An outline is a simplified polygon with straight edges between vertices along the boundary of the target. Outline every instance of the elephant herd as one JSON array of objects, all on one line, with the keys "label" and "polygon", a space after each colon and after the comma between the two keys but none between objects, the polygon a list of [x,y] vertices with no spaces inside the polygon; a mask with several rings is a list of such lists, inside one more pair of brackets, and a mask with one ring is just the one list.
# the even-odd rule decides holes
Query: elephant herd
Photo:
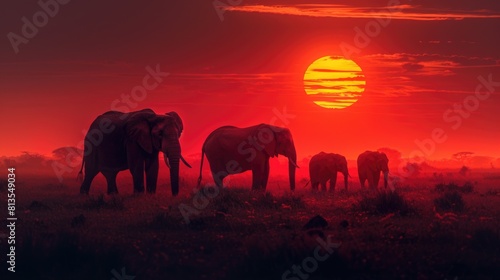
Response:
[{"label": "elephant herd", "polygon": [[[109,111],[97,117],[91,124],[84,141],[84,154],[79,176],[85,167],[85,174],[79,193],[88,194],[91,183],[99,172],[106,177],[108,194],[118,193],[116,178],[119,171],[130,170],[133,180],[134,193],[144,193],[144,180],[146,184],[146,191],[155,194],[159,167],[159,152],[163,152],[165,164],[170,168],[170,179],[172,195],[176,196],[179,192],[179,166],[181,160],[186,166],[191,167],[182,156],[179,138],[183,130],[183,124],[179,115],[173,111],[160,116],[150,109],[126,113],[115,111]],[[251,127],[241,128],[230,126],[223,126],[210,133],[203,144],[198,185],[201,183],[204,157],[206,155],[215,184],[222,188],[224,177],[250,170],[252,171],[252,190],[265,190],[269,176],[269,158],[281,155],[288,159],[290,189],[295,190],[295,174],[297,166],[297,156],[292,136],[289,129],[266,124],[260,124]],[[317,190],[320,183],[326,191],[326,183],[330,180],[330,190],[334,191],[338,171],[344,175],[344,184],[347,191],[349,175],[346,158],[341,155],[321,152],[311,158],[309,166],[310,177],[313,190]],[[367,179],[370,187],[377,188],[381,171],[384,175],[384,184],[387,188],[388,164],[387,156],[383,153],[366,151],[357,158],[359,180],[363,188]]]},{"label": "elephant herd", "polygon": [[[326,189],[326,184],[329,180],[330,186],[330,191],[334,191],[338,172],[342,173],[344,177],[344,185],[346,192],[348,187],[348,174],[347,161],[345,157],[338,154],[321,152],[312,157],[309,164],[309,170],[310,180],[313,190],[318,190],[318,186],[320,183],[324,192]],[[384,153],[371,151],[366,151],[359,155],[357,159],[358,174],[362,189],[365,187],[365,182],[367,181],[370,188],[377,189],[380,177],[380,173],[382,172],[384,176],[384,187],[387,188],[389,171],[388,166],[388,158]]]}]

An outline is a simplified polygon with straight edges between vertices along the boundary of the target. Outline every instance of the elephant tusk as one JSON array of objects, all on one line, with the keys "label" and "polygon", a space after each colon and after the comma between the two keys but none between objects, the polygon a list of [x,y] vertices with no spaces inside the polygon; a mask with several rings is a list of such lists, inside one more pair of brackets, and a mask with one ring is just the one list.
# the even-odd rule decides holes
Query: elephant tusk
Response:
[{"label": "elephant tusk", "polygon": [[306,188],[309,184],[311,181],[310,180],[305,184],[304,188]]},{"label": "elephant tusk", "polygon": [[165,157],[165,162],[168,168],[170,169],[170,164],[168,158],[169,157]]},{"label": "elephant tusk", "polygon": [[190,168],[192,168],[192,166],[184,159],[182,155],[180,155],[180,158],[185,165]]},{"label": "elephant tusk", "polygon": [[290,163],[293,163],[291,164],[297,168],[300,168],[293,160],[289,158]]}]

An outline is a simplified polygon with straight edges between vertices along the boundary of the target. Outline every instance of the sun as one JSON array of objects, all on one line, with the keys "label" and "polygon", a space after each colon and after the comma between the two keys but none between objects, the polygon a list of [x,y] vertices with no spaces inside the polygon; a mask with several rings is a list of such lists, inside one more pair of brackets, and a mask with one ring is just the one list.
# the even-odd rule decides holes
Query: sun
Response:
[{"label": "sun", "polygon": [[342,57],[330,56],[324,56],[314,61],[306,70],[304,76],[304,88],[306,93],[312,97],[314,103],[322,107],[332,109],[342,109],[350,106],[356,102],[364,91],[366,82],[361,68],[353,61]]}]

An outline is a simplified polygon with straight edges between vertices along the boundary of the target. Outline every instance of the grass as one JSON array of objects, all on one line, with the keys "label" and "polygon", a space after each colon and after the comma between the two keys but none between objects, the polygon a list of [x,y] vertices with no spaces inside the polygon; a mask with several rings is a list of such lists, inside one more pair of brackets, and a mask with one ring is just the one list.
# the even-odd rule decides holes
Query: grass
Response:
[{"label": "grass", "polygon": [[496,232],[490,228],[477,228],[474,232],[470,241],[472,246],[484,251],[489,252],[495,252],[500,253],[500,236],[497,228]]},{"label": "grass", "polygon": [[8,184],[7,180],[1,179],[0,180],[0,192],[5,192],[7,189]]},{"label": "grass", "polygon": [[465,207],[465,203],[462,196],[459,192],[455,190],[456,191],[448,191],[442,194],[437,198],[434,200],[434,204],[436,208],[436,210],[441,211],[445,211],[460,212],[464,211]]},{"label": "grass", "polygon": [[83,240],[79,234],[66,231],[62,231],[48,236],[42,239],[32,235],[26,236],[17,248],[19,254],[19,258],[18,262],[23,264],[16,273],[23,279],[105,279],[109,278],[110,272],[113,268],[118,268],[123,261],[122,255],[117,248],[110,247],[108,244],[93,244],[87,240]]},{"label": "grass", "polygon": [[[132,275],[139,279],[257,279],[282,279],[283,273],[295,266],[302,266],[303,261],[313,256],[320,236],[343,244],[324,261],[319,261],[317,269],[309,273],[307,279],[456,279],[494,279],[500,272],[499,232],[500,224],[498,196],[484,194],[487,190],[498,191],[496,182],[475,184],[475,190],[466,195],[467,205],[460,214],[446,213],[435,216],[433,198],[443,196],[449,192],[435,193],[429,186],[435,186],[433,179],[420,177],[417,181],[406,181],[410,187],[393,192],[368,193],[353,186],[348,193],[323,194],[313,193],[308,189],[298,189],[293,195],[271,186],[268,193],[251,191],[250,187],[226,188],[208,200],[208,205],[191,216],[187,225],[178,207],[182,204],[194,207],[191,186],[181,186],[180,196],[173,198],[167,186],[160,186],[156,195],[134,195],[131,188],[125,187],[129,181],[122,182],[124,192],[118,196],[98,195],[107,191],[105,181],[92,187],[90,197],[78,194],[79,185],[70,183],[64,188],[43,188],[45,182],[39,178],[34,186],[27,185],[16,190],[17,210],[22,226],[16,227],[18,267],[20,279],[107,279],[116,278],[110,271],[126,268],[127,275]],[[322,216],[329,224],[311,229],[304,228],[310,219],[318,215]],[[287,279],[302,278],[292,274]]]},{"label": "grass", "polygon": [[380,214],[397,213],[403,216],[416,212],[416,209],[413,208],[402,194],[397,191],[385,191],[383,192],[377,192],[374,196],[373,194],[365,195],[358,201],[357,205],[357,209],[374,214]]},{"label": "grass", "polygon": [[83,204],[83,208],[89,209],[90,210],[111,209],[120,210],[124,210],[124,207],[123,198],[116,196],[107,197],[103,194],[99,194],[96,198],[96,196],[90,196],[88,200]]}]

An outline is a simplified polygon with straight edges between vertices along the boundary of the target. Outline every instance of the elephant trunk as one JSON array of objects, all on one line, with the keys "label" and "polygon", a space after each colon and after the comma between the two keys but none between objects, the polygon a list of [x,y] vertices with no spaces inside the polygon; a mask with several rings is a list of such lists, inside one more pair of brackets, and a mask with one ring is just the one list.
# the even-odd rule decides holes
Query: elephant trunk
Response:
[{"label": "elephant trunk", "polygon": [[389,171],[388,170],[383,172],[384,176],[384,187],[387,188],[388,184],[388,175]]},{"label": "elephant trunk", "polygon": [[180,145],[177,139],[176,140],[164,141],[163,147],[164,159],[167,166],[169,166],[170,170],[171,191],[173,196],[177,195],[179,191],[179,164],[181,156],[181,152]]},{"label": "elephant trunk", "polygon": [[344,177],[344,181],[345,189],[347,192],[348,186],[348,180],[349,174],[347,171],[343,173]]},{"label": "elephant trunk", "polygon": [[289,173],[290,187],[291,191],[294,191],[295,189],[295,180],[296,166],[297,168],[296,162],[297,158],[295,149],[293,149],[292,153],[288,156],[289,164]]}]

